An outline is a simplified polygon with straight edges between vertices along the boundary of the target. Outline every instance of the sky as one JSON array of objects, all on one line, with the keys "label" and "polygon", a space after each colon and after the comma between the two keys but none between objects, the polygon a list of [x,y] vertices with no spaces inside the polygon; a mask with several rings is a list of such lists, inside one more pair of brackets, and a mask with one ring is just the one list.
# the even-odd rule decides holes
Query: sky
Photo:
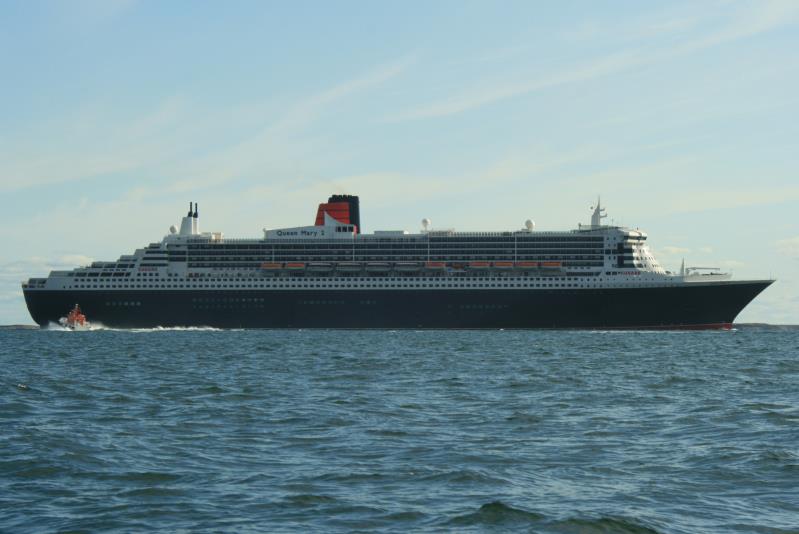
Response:
[{"label": "sky", "polygon": [[162,238],[187,210],[188,201],[199,201],[201,229],[236,237],[260,237],[261,229],[313,224],[317,204],[335,192],[360,195],[363,230],[419,229],[422,218],[431,218],[433,227],[466,230],[518,230],[529,217],[540,230],[567,230],[589,221],[591,205],[599,194],[613,224],[643,229],[660,264],[675,271],[680,264],[721,267],[739,278],[778,279],[737,318],[744,322],[799,323],[799,2],[793,0],[721,1],[475,1],[331,2],[71,0],[5,2],[0,5],[0,319],[0,324],[30,323],[19,282],[97,260],[112,260]]}]

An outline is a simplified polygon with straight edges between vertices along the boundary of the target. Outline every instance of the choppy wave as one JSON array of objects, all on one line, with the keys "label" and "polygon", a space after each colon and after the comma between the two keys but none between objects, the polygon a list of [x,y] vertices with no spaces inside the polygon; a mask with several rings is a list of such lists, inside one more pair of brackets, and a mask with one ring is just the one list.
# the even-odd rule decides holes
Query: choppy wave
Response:
[{"label": "choppy wave", "polygon": [[526,524],[532,525],[539,523],[545,519],[543,515],[536,513],[509,506],[499,501],[495,501],[490,503],[484,504],[476,511],[457,516],[448,521],[447,524],[452,526],[497,525],[515,525],[520,526]]},{"label": "choppy wave", "polygon": [[481,506],[476,511],[457,516],[446,522],[447,526],[466,527],[504,527],[522,529],[535,527],[537,531],[558,532],[578,532],[582,534],[658,534],[658,531],[629,518],[613,517],[582,518],[576,517],[559,520],[548,518],[542,514],[510,506],[500,501],[495,501]]},{"label": "choppy wave", "polygon": [[56,335],[25,330],[0,331],[0,508],[0,531],[171,531],[446,532],[635,533],[796,532],[799,461],[795,428],[799,415],[796,351],[799,331],[744,328],[732,335],[698,332],[595,333],[559,331],[352,331],[249,330],[234,332],[206,328],[102,329],[89,335]]},{"label": "choppy wave", "polygon": [[634,520],[628,518],[610,517],[601,517],[599,518],[586,519],[576,518],[556,522],[551,525],[552,530],[562,532],[577,532],[581,534],[658,534],[658,530],[643,525]]}]

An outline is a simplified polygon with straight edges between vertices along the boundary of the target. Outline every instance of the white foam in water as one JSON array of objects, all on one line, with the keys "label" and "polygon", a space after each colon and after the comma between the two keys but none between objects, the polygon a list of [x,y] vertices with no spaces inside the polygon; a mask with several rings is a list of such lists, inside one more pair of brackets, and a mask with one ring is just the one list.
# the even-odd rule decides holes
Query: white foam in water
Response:
[{"label": "white foam in water", "polygon": [[[57,323],[49,322],[47,326],[44,327],[45,330],[53,331],[66,332],[72,332],[76,330],[68,328]],[[92,322],[88,330],[79,330],[82,332],[88,331],[105,330],[110,330],[110,328],[105,327],[102,323]]]},{"label": "white foam in water", "polygon": [[[208,326],[197,327],[193,326],[187,327],[165,327],[159,326],[151,328],[121,328],[109,327],[97,322],[92,322],[89,331],[105,331],[128,332],[142,333],[157,332],[184,331],[191,332],[214,331],[221,331],[226,329],[217,328]],[[56,323],[50,322],[44,328],[45,330],[63,332],[71,332],[75,331]],[[240,329],[227,329],[230,330],[242,330]]]},{"label": "white foam in water", "polygon": [[110,329],[116,331],[139,332],[143,333],[152,332],[183,331],[195,332],[200,331],[220,331],[223,329],[212,327],[166,327],[159,326],[152,328],[114,329]]}]

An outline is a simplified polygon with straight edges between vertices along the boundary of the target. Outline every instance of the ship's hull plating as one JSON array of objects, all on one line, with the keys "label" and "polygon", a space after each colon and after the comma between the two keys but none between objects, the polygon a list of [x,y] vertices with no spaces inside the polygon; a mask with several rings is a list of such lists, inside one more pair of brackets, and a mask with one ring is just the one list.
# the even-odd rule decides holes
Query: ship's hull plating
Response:
[{"label": "ship's hull plating", "polygon": [[186,326],[207,326],[225,328],[585,328],[591,329],[728,328],[742,309],[772,282],[768,281],[693,283],[667,287],[536,290],[505,289],[501,290],[320,290],[185,290],[135,291],[25,290],[26,303],[33,319],[40,325],[56,324],[77,302],[90,321],[110,327],[135,328]]}]

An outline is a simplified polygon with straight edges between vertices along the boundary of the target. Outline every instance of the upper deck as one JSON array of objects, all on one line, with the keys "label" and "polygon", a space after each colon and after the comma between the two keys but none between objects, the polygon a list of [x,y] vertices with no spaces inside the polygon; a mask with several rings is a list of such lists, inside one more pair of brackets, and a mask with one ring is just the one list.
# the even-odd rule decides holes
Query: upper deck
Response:
[{"label": "upper deck", "polygon": [[[200,232],[197,208],[192,206],[178,229],[173,226],[164,238],[130,254],[123,255],[115,262],[99,262],[67,272],[53,272],[48,279],[96,279],[107,282],[147,279],[180,279],[211,276],[303,276],[306,271],[314,276],[452,276],[471,275],[504,277],[513,276],[607,276],[611,277],[647,275],[670,276],[658,264],[646,245],[646,235],[641,231],[601,224],[602,210],[597,206],[591,224],[567,231],[535,231],[533,223],[528,221],[523,230],[481,231],[430,230],[428,220],[423,221],[424,229],[416,234],[403,231],[377,231],[371,234],[360,233],[360,218],[353,219],[347,214],[358,213],[358,208],[322,203],[314,226],[264,230],[262,238],[225,238],[221,232]],[[351,203],[353,197],[344,197]]]}]

